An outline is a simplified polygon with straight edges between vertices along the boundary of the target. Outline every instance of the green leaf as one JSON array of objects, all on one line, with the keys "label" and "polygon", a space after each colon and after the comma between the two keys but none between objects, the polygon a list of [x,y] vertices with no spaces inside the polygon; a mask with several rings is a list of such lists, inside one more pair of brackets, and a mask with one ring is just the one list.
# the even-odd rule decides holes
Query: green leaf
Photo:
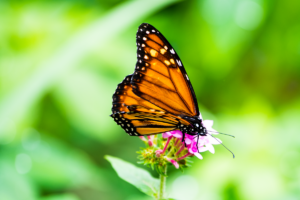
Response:
[{"label": "green leaf", "polygon": [[123,160],[112,156],[106,155],[105,158],[106,159],[110,162],[117,173],[119,177],[133,185],[146,194],[152,196],[156,196],[159,186],[159,180],[155,178],[152,177],[149,172],[143,169],[139,168],[134,165]]}]

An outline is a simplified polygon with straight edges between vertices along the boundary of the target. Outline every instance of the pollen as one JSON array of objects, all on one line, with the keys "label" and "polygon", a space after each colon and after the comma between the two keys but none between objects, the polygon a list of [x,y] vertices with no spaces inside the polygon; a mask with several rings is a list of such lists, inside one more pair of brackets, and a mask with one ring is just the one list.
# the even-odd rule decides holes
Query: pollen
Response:
[{"label": "pollen", "polygon": [[160,53],[162,54],[166,53],[166,50],[164,49],[160,49]]},{"label": "pollen", "polygon": [[165,60],[164,62],[168,67],[170,64],[171,63],[167,60]]},{"label": "pollen", "polygon": [[150,51],[150,55],[153,57],[157,57],[158,53],[156,50],[152,49]]}]

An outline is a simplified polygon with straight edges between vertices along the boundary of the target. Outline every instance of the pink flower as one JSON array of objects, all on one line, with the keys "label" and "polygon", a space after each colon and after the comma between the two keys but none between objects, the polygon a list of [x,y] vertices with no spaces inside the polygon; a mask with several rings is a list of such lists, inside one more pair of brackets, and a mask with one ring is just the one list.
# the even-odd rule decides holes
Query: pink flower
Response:
[{"label": "pink flower", "polygon": [[174,160],[167,157],[166,160],[172,163],[175,167],[177,170],[179,167],[178,161],[177,163],[175,160]]},{"label": "pink flower", "polygon": [[[178,158],[178,160],[180,160],[193,155],[197,156],[199,159],[203,159],[202,154],[201,156],[200,152],[209,151],[212,153],[216,152],[215,151],[213,145],[219,144],[222,143],[220,139],[215,138],[210,135],[213,134],[218,134],[218,132],[212,128],[213,122],[212,120],[205,120],[202,122],[203,126],[207,129],[208,133],[206,136],[194,135],[185,134],[184,142],[182,144],[181,140],[183,135],[181,131],[177,130],[164,133],[163,134],[163,138],[168,138],[167,142],[164,148],[164,150],[157,150],[156,153],[157,156],[160,156],[160,154],[164,153],[167,148],[167,146],[172,138],[179,138],[176,140],[175,145],[179,148],[176,154],[177,155],[179,155],[185,147],[187,149],[187,153],[184,155]],[[181,145],[177,145],[178,143],[178,139],[180,140]]]},{"label": "pink flower", "polygon": [[166,132],[162,134],[163,138],[166,138],[173,137],[181,139],[183,134],[182,133],[180,130],[173,130],[175,131]]},{"label": "pink flower", "polygon": [[147,141],[144,136],[139,136],[139,137],[142,141],[147,142]]},{"label": "pink flower", "polygon": [[142,154],[139,157],[144,163],[152,167],[159,162],[158,169],[159,173],[162,173],[162,169],[159,167],[166,165],[166,163],[172,164],[177,168],[183,168],[189,166],[190,161],[186,158],[195,156],[199,158],[199,159],[203,159],[201,153],[207,151],[213,153],[215,152],[214,145],[222,143],[220,139],[214,137],[218,132],[212,128],[213,122],[212,120],[202,120],[202,125],[207,131],[207,135],[203,136],[192,133],[195,135],[184,134],[178,130],[171,131],[163,133],[161,137],[157,140],[157,135],[154,136],[140,137],[146,144],[148,147],[138,153]]}]

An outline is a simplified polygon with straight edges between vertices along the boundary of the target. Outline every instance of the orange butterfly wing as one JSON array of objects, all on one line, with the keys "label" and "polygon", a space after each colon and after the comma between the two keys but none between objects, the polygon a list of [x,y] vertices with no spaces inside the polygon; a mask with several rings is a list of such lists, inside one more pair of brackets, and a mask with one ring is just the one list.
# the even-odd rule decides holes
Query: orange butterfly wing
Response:
[{"label": "orange butterfly wing", "polygon": [[191,117],[195,116],[199,116],[199,111],[195,94],[186,72],[181,61],[173,48],[160,32],[150,25],[145,23],[140,25],[137,34],[137,56],[138,60],[136,66],[136,68],[131,81],[133,87],[133,91],[136,95],[177,116],[187,116]]},{"label": "orange butterfly wing", "polygon": [[117,88],[113,96],[113,103],[112,112],[115,113],[124,111],[125,112],[129,112],[129,110],[126,106],[139,105],[149,109],[162,110],[162,109],[151,103],[145,100],[133,93],[132,88],[132,86],[130,82],[133,75],[129,75],[125,77],[125,79],[119,84],[118,84]]},{"label": "orange butterfly wing", "polygon": [[119,125],[130,135],[152,135],[178,129],[180,124],[188,126],[191,123],[181,118],[187,116],[191,117],[199,115],[198,107],[196,98],[194,91],[183,66],[178,56],[172,47],[164,37],[152,26],[148,24],[141,24],[137,32],[138,59],[134,74],[127,76],[118,86],[113,96],[112,116],[118,125]]},{"label": "orange butterfly wing", "polygon": [[122,127],[129,135],[149,135],[161,133],[173,130],[175,130],[180,120],[186,125],[190,125],[187,121],[183,120],[179,117],[173,116],[165,112],[160,108],[150,102],[145,100],[138,96],[133,93],[132,88],[130,81],[133,75],[128,75],[118,86],[113,96],[113,105],[112,110],[113,114],[111,115],[114,119],[116,123]]}]

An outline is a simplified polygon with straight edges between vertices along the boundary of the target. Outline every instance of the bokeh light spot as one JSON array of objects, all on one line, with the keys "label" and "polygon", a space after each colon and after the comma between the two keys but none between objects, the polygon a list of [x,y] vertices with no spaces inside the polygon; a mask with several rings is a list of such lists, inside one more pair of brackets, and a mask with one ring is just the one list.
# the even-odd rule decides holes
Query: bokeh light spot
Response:
[{"label": "bokeh light spot", "polygon": [[253,30],[258,27],[258,26],[262,20],[263,14],[263,10],[261,6],[257,3],[252,1],[242,1],[238,4],[237,9],[235,15],[235,21],[238,26],[246,30]]},{"label": "bokeh light spot", "polygon": [[215,26],[219,26],[226,25],[231,19],[231,17],[235,3],[235,1],[233,0],[208,0],[204,1],[200,1],[198,2],[203,2],[203,6],[201,6],[201,13],[206,21],[210,24],[214,25]]},{"label": "bokeh light spot", "polygon": [[24,174],[29,172],[32,166],[32,160],[30,156],[24,153],[21,153],[16,156],[15,163],[16,171],[21,174]]}]

